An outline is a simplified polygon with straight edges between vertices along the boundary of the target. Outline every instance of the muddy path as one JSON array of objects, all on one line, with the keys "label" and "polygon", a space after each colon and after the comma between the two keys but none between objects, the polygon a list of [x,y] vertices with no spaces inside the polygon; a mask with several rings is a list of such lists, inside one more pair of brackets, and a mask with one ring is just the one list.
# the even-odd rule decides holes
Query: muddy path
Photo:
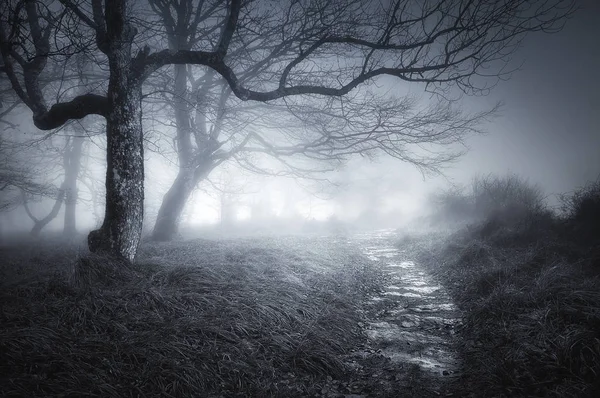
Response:
[{"label": "muddy path", "polygon": [[356,234],[349,239],[349,243],[358,247],[376,265],[383,268],[385,276],[384,290],[365,304],[366,331],[369,342],[354,353],[358,368],[373,379],[380,378],[379,387],[365,393],[363,397],[392,396],[450,396],[449,386],[452,379],[459,376],[461,366],[453,348],[456,328],[460,325],[460,313],[443,287],[412,259],[409,252],[397,248],[397,234],[392,230],[381,230],[367,233]]}]

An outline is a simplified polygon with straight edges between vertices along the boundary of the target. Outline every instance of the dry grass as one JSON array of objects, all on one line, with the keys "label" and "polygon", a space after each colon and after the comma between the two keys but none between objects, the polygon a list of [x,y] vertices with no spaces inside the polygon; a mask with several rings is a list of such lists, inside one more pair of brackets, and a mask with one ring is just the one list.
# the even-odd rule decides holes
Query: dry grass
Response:
[{"label": "dry grass", "polygon": [[[482,397],[595,397],[600,395],[600,278],[591,258],[580,255],[586,251],[565,240],[558,231],[527,227],[511,229],[498,225],[491,233],[482,236],[481,230],[489,226],[484,223],[450,236],[444,245],[430,243],[421,255],[421,259],[450,289],[459,307],[465,311],[464,325],[457,346],[465,365],[464,376],[455,386],[461,396]],[[542,216],[541,223],[547,222],[546,216]]]},{"label": "dry grass", "polygon": [[465,316],[457,347],[464,364],[464,377],[455,384],[457,396],[481,397],[599,397],[600,393],[600,232],[598,221],[600,213],[600,183],[596,181],[562,198],[563,203],[562,216],[555,215],[544,206],[543,194],[539,188],[516,176],[499,177],[489,176],[475,180],[469,194],[459,191],[440,196],[441,211],[458,208],[462,215],[473,215],[471,224],[444,238],[423,237],[410,245],[420,252],[419,258],[449,289]]},{"label": "dry grass", "polygon": [[345,355],[364,338],[358,326],[363,297],[376,288],[378,275],[357,252],[326,239],[291,238],[277,240],[195,241],[145,246],[136,265],[119,264],[107,258],[87,254],[74,261],[75,249],[25,246],[1,249],[6,262],[2,268],[0,328],[0,396],[98,396],[107,397],[258,396],[317,396],[320,386],[333,379],[344,379],[346,372]]}]

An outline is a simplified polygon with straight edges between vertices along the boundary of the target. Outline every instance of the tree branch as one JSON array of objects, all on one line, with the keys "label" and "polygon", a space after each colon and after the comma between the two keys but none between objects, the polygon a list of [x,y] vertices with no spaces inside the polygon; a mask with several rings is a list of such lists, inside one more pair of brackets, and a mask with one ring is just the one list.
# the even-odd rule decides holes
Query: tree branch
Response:
[{"label": "tree branch", "polygon": [[42,130],[50,130],[61,126],[71,119],[81,119],[86,116],[93,114],[99,115],[104,117],[108,117],[108,99],[104,96],[93,94],[86,94],[75,97],[72,101],[54,104],[48,111],[41,114],[35,115],[33,119],[36,127]]},{"label": "tree branch", "polygon": [[239,15],[241,7],[241,0],[231,0],[231,3],[228,12],[225,25],[222,32],[221,37],[217,46],[216,51],[223,59],[227,53],[231,40],[235,31],[237,27]]}]

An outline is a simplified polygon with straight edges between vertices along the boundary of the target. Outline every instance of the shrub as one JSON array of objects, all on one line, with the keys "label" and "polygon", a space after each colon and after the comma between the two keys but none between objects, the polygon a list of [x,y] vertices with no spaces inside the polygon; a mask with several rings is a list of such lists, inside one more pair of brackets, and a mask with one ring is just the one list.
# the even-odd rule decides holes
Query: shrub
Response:
[{"label": "shrub", "polygon": [[492,225],[516,226],[544,216],[551,216],[545,205],[545,197],[541,188],[514,174],[510,174],[506,176],[497,176],[491,175],[474,177],[469,189],[454,187],[433,195],[431,201],[436,210],[433,217],[438,221],[455,222],[461,221],[482,222]]},{"label": "shrub", "polygon": [[546,209],[544,203],[545,198],[543,192],[539,186],[532,184],[513,173],[507,176],[501,177],[490,175],[484,177],[480,176],[473,179],[472,186],[472,195],[476,213],[482,218],[499,217],[513,221],[519,220],[539,213]]},{"label": "shrub", "polygon": [[595,181],[575,191],[571,194],[561,196],[562,208],[563,212],[566,217],[567,224],[570,232],[574,233],[576,239],[587,243],[600,241],[600,223],[597,221],[600,220],[600,177]]},{"label": "shrub", "polygon": [[[422,249],[418,258],[420,263],[428,267],[448,289],[464,315],[456,345],[463,363],[463,374],[453,385],[455,396],[508,397],[585,397],[600,396],[598,377],[600,373],[600,277],[587,266],[588,260],[581,248],[573,250],[574,244],[564,240],[570,235],[561,233],[562,223],[554,219],[555,228],[548,231],[539,226],[529,230],[529,244],[522,239],[528,229],[501,228],[490,238],[480,239],[480,226],[467,228],[448,237],[443,245],[439,245],[440,239],[433,241],[430,246]],[[500,244],[498,240],[500,236],[513,244]],[[534,219],[543,224],[543,212]]]},{"label": "shrub", "polygon": [[435,213],[433,218],[437,221],[453,223],[470,220],[474,217],[474,209],[472,197],[461,187],[455,186],[436,194],[432,195],[430,200],[435,208]]}]

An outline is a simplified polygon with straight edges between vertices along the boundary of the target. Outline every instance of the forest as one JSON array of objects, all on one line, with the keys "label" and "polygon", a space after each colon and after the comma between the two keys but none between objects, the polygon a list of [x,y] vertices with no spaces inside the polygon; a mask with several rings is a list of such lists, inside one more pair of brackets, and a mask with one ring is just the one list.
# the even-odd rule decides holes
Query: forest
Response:
[{"label": "forest", "polygon": [[[600,166],[595,159],[552,180],[566,189],[556,195],[518,164],[527,163],[511,151],[489,172],[499,145],[470,150],[505,128],[518,96],[496,99],[495,95],[526,74],[523,65],[544,49],[533,40],[556,45],[596,10],[573,0],[281,0],[7,0],[0,4],[0,388],[1,396],[196,397],[594,397],[600,395]],[[558,143],[570,134],[576,142],[577,132],[547,132],[557,152],[543,153],[544,143],[529,149],[528,162],[548,163],[562,152],[584,159],[584,153]],[[587,112],[593,132],[576,146],[598,152],[596,119]],[[479,153],[489,157],[489,164],[463,165]],[[589,131],[587,125],[564,120],[574,130]],[[590,71],[600,60],[595,51],[586,64]],[[551,100],[539,94],[540,108],[551,108]]]}]

